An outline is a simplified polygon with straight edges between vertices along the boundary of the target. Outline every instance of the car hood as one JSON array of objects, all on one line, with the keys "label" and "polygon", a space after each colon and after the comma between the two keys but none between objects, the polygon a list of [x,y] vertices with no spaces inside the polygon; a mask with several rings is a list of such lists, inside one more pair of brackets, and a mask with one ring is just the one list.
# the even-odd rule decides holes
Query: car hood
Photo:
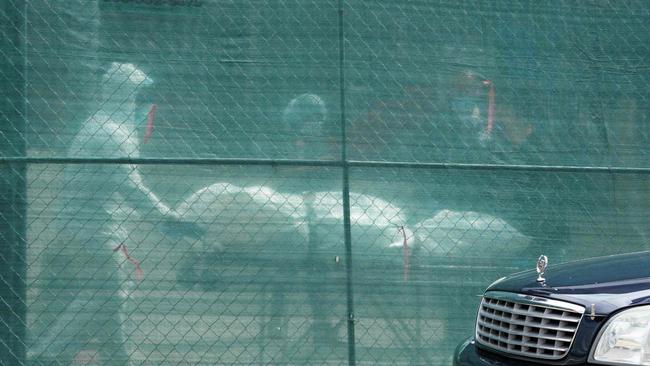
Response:
[{"label": "car hood", "polygon": [[544,284],[537,283],[537,274],[535,270],[517,273],[497,281],[488,287],[487,291],[504,291],[544,297],[565,301],[581,305],[590,310],[593,304],[595,309],[595,313],[599,315],[607,315],[613,311],[626,307],[643,304],[650,304],[650,252],[642,252],[602,257],[566,263],[548,267],[544,276],[546,280]]}]

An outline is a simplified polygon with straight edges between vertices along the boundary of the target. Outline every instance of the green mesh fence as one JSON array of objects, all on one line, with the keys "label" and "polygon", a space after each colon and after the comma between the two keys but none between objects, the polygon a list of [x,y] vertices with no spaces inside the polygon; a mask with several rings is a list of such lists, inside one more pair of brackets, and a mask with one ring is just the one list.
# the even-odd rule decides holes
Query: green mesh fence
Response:
[{"label": "green mesh fence", "polygon": [[645,1],[528,1],[129,0],[4,0],[0,10],[0,365],[135,364],[449,364],[455,346],[472,333],[479,293],[496,278],[531,267],[542,252],[554,263],[592,256],[648,249],[650,230],[650,128],[649,105],[650,9]]}]

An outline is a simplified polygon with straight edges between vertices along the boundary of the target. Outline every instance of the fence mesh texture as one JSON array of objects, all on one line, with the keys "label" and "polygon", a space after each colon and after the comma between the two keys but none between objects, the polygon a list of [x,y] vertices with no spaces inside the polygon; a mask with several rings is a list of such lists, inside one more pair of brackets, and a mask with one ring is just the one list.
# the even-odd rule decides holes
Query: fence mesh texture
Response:
[{"label": "fence mesh texture", "polygon": [[507,273],[533,268],[538,255],[547,254],[552,264],[579,258],[650,249],[650,119],[649,110],[650,9],[645,1],[300,0],[4,0],[0,10],[0,365],[332,364],[449,364],[455,345],[472,334],[478,297],[489,283]]}]

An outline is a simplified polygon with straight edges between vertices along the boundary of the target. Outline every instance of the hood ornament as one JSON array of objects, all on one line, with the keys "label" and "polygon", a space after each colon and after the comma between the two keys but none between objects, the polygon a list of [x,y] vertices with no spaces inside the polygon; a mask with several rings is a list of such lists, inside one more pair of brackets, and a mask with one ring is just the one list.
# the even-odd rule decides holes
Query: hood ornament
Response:
[{"label": "hood ornament", "polygon": [[536,265],[536,270],[538,274],[537,281],[539,283],[543,284],[545,283],[545,279],[544,277],[545,271],[548,265],[548,260],[547,256],[543,255],[541,255],[538,259]]}]

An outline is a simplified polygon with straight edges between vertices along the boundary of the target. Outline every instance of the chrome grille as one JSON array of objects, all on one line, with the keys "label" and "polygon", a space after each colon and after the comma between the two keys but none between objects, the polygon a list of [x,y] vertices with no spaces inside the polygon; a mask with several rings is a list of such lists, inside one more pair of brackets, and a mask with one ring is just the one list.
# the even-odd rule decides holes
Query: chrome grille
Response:
[{"label": "chrome grille", "polygon": [[477,318],[476,331],[476,339],[480,344],[498,351],[526,357],[553,360],[561,359],[568,353],[574,338],[584,311],[583,307],[568,303],[547,299],[518,294],[499,292],[488,292],[483,297]]}]

